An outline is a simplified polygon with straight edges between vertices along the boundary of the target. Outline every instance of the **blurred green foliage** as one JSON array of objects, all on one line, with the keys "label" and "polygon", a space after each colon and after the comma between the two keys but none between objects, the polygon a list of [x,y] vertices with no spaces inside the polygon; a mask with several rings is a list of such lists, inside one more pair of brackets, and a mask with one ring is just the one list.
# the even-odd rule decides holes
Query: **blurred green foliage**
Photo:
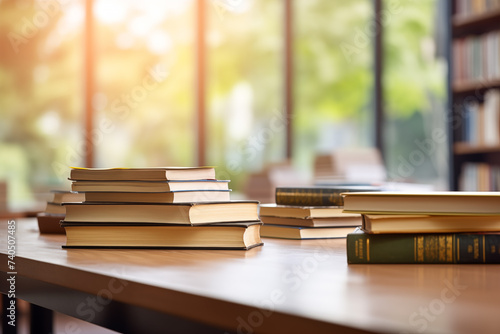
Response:
[{"label": "blurred green foliage", "polygon": [[[96,111],[95,129],[96,159],[98,166],[144,166],[193,165],[196,159],[194,2],[152,1],[122,3],[111,0],[96,0],[96,94],[93,104]],[[35,1],[1,0],[0,5],[0,115],[0,179],[9,179],[10,201],[17,203],[31,200],[39,188],[67,187],[65,168],[83,163],[82,145],[84,141],[83,120],[84,109],[83,92],[83,1],[72,1],[46,11]],[[222,175],[231,178],[233,189],[240,190],[249,172],[258,170],[268,163],[283,160],[285,156],[284,104],[283,26],[284,6],[281,0],[240,1],[236,7],[223,6],[224,2],[207,0],[207,140],[205,144],[208,164],[216,166]],[[347,145],[372,145],[373,77],[373,50],[370,26],[373,21],[373,3],[368,0],[339,1],[321,0],[295,0],[294,5],[294,95],[295,113],[293,121],[294,161],[302,168],[312,168],[312,158],[316,152],[343,144],[329,141],[332,126],[351,130],[353,138]],[[444,100],[445,89],[441,63],[427,60],[425,47],[433,39],[435,0],[415,1],[401,0],[399,13],[391,15],[386,27],[384,82],[387,112],[391,118],[408,119],[414,114],[429,110],[429,95]],[[165,75],[161,80],[151,81],[153,72],[159,68]],[[40,21],[45,13],[49,20]],[[154,84],[145,87],[145,80]]]}]

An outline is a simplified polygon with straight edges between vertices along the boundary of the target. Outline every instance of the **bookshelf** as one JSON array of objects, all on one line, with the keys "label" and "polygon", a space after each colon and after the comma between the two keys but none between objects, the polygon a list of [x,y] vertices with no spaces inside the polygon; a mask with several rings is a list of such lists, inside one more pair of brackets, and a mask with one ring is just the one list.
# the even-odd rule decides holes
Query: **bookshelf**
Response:
[{"label": "bookshelf", "polygon": [[452,190],[500,190],[500,179],[498,171],[500,164],[500,24],[500,0],[453,0],[450,10],[450,85],[449,89],[450,97],[450,117],[449,122],[451,138],[450,148],[452,165],[450,186]]}]

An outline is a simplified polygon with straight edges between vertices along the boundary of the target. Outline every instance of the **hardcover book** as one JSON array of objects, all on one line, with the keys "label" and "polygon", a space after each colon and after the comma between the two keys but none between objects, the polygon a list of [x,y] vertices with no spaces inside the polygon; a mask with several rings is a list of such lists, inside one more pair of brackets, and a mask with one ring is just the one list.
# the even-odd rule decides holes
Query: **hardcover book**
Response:
[{"label": "hardcover book", "polygon": [[313,186],[309,187],[277,187],[275,192],[276,200],[276,204],[282,205],[301,206],[343,206],[344,202],[343,198],[340,194],[348,192],[360,192],[379,191],[380,187],[370,186]]},{"label": "hardcover book", "polygon": [[65,234],[65,229],[60,226],[60,222],[65,218],[65,214],[57,214],[37,213],[37,221],[40,234]]},{"label": "hardcover book", "polygon": [[269,204],[260,204],[260,215],[265,216],[287,217],[300,218],[326,218],[339,216],[346,217],[348,216],[359,217],[359,214],[351,214],[343,213],[343,208],[339,206],[312,207],[304,206],[299,206],[279,205],[273,203]]},{"label": "hardcover book", "polygon": [[500,232],[500,215],[478,215],[474,216],[470,215],[387,215],[363,214],[363,221],[362,228],[365,232],[378,234],[389,233],[447,233],[470,232]]},{"label": "hardcover book", "polygon": [[359,229],[347,235],[347,260],[349,264],[447,264],[500,263],[500,233],[426,233],[404,234],[368,234]]},{"label": "hardcover book", "polygon": [[361,226],[362,221],[360,216],[354,216],[323,218],[294,218],[284,217],[264,216],[260,216],[262,222],[265,224],[278,225],[299,226],[306,227],[330,227],[339,226],[343,227],[348,226]]},{"label": "hardcover book", "polygon": [[274,225],[264,224],[261,228],[261,236],[264,237],[288,239],[314,239],[337,238],[345,238],[347,234],[354,231],[356,227],[306,227],[292,226]]},{"label": "hardcover book", "polygon": [[85,203],[66,203],[66,222],[123,222],[146,223],[163,223],[192,225],[241,221],[254,221],[259,220],[258,213],[258,201],[230,201],[228,202],[190,203]]},{"label": "hardcover book", "polygon": [[398,192],[357,192],[344,193],[344,211],[349,212],[383,214],[381,213],[394,214],[416,214],[439,215],[493,215],[500,214],[500,192],[460,192],[449,191],[445,192],[408,193]]},{"label": "hardcover book", "polygon": [[130,224],[122,223],[110,224],[106,222],[88,223],[80,223],[63,221],[61,225],[66,231],[67,241],[63,248],[189,248],[195,249],[199,248],[206,249],[248,249],[262,245],[260,234],[261,223],[258,221],[242,223],[234,222],[220,224],[193,226],[154,224]]},{"label": "hardcover book", "polygon": [[70,172],[70,180],[131,180],[156,181],[179,180],[190,180],[215,179],[215,167],[162,167],[140,168],[85,168],[73,167]]},{"label": "hardcover book", "polygon": [[85,192],[85,202],[105,202],[109,203],[113,202],[124,203],[165,203],[210,202],[230,201],[230,190],[215,190],[211,191],[184,191],[162,192]]},{"label": "hardcover book", "polygon": [[226,180],[197,180],[185,181],[178,180],[174,181],[73,181],[71,186],[73,191],[78,192],[159,192],[182,191],[192,190],[203,191],[212,190],[225,191],[229,190],[228,181]]}]

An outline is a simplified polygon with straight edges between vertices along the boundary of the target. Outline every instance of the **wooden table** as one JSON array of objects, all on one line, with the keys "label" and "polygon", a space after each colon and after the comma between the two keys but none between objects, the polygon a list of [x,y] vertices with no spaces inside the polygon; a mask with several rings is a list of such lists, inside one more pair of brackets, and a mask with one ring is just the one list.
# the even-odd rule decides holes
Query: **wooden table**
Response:
[{"label": "wooden table", "polygon": [[[265,246],[246,251],[166,250],[131,250],[61,249],[66,240],[64,235],[40,235],[34,219],[18,219],[16,223],[16,296],[29,302],[122,332],[153,333],[223,333],[227,332],[248,333],[360,333],[368,332],[393,333],[498,333],[500,329],[500,265],[346,265],[345,239],[300,241],[265,239]],[[0,258],[2,274],[7,274],[7,221],[1,221]],[[0,283],[1,292],[5,294],[9,288],[4,277]]]}]

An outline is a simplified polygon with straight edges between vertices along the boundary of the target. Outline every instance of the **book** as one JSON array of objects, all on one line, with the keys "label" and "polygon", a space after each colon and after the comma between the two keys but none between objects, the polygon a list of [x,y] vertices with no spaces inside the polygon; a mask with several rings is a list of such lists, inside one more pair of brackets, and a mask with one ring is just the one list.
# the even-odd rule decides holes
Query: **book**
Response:
[{"label": "book", "polygon": [[389,215],[363,214],[363,219],[362,228],[364,232],[377,234],[388,233],[448,233],[471,232],[500,232],[500,215],[478,215],[474,216],[468,215]]},{"label": "book", "polygon": [[272,225],[264,224],[261,228],[261,237],[279,238],[286,239],[313,239],[336,238],[345,238],[347,234],[354,231],[356,227],[306,227],[294,226]]},{"label": "book", "polygon": [[428,264],[462,264],[485,263],[500,263],[500,234],[496,233],[426,233],[404,234],[368,234],[359,229],[347,235],[347,263],[352,264],[415,264],[419,263]]},{"label": "book", "polygon": [[351,214],[343,213],[343,207],[337,206],[314,207],[308,206],[298,206],[278,205],[274,203],[267,204],[260,204],[260,215],[263,216],[291,217],[298,218],[314,218],[342,216],[354,216],[359,217],[359,214]]},{"label": "book", "polygon": [[411,214],[444,215],[461,215],[465,214],[474,215],[493,215],[500,214],[500,192],[468,192],[446,191],[444,192],[410,193],[396,192],[372,192],[358,193],[352,192],[343,194],[344,198],[344,212],[349,212],[383,214],[381,213],[396,214],[400,213]]},{"label": "book", "polygon": [[40,233],[43,234],[65,234],[65,229],[60,226],[60,222],[65,218],[65,214],[48,214],[43,212],[41,213],[37,213],[36,218],[37,216],[37,221]]},{"label": "book", "polygon": [[70,180],[113,180],[117,181],[122,180],[153,181],[186,180],[215,179],[215,167],[162,167],[140,168],[86,168],[72,167],[70,174]]},{"label": "book", "polygon": [[47,202],[46,204],[45,213],[51,214],[55,214],[64,215],[66,212],[65,207],[61,204],[63,203]]},{"label": "book", "polygon": [[78,192],[159,192],[165,192],[187,190],[229,190],[228,180],[201,180],[183,181],[178,180],[174,181],[73,181],[71,185],[73,191]]},{"label": "book", "polygon": [[374,186],[311,186],[309,187],[277,187],[275,193],[275,202],[280,205],[303,206],[344,206],[342,194],[340,193],[353,192],[379,191],[381,188]]},{"label": "book", "polygon": [[196,202],[213,202],[230,201],[230,190],[214,191],[184,191],[162,192],[85,192],[85,202],[112,202],[135,203],[143,202],[156,203],[173,203]]},{"label": "book", "polygon": [[120,222],[153,223],[183,224],[192,225],[241,221],[252,221],[259,220],[258,213],[258,201],[230,201],[228,202],[190,203],[86,203],[68,203],[64,204],[66,208],[65,222]]},{"label": "book", "polygon": [[344,226],[361,226],[362,222],[361,215],[356,216],[352,216],[348,215],[345,217],[340,216],[327,218],[296,218],[284,217],[264,216],[260,216],[261,221],[265,224],[278,225],[298,226],[307,227],[323,227]]},{"label": "book", "polygon": [[106,222],[101,222],[94,224],[84,224],[62,221],[61,226],[66,230],[67,241],[63,248],[192,248],[225,249],[248,249],[262,245],[260,234],[261,223],[258,221],[243,223],[234,222],[222,224],[191,226],[156,224],[110,224]]},{"label": "book", "polygon": [[84,194],[75,192],[58,190],[53,190],[51,191],[52,195],[52,203],[56,203],[73,202],[82,202],[86,199]]}]

